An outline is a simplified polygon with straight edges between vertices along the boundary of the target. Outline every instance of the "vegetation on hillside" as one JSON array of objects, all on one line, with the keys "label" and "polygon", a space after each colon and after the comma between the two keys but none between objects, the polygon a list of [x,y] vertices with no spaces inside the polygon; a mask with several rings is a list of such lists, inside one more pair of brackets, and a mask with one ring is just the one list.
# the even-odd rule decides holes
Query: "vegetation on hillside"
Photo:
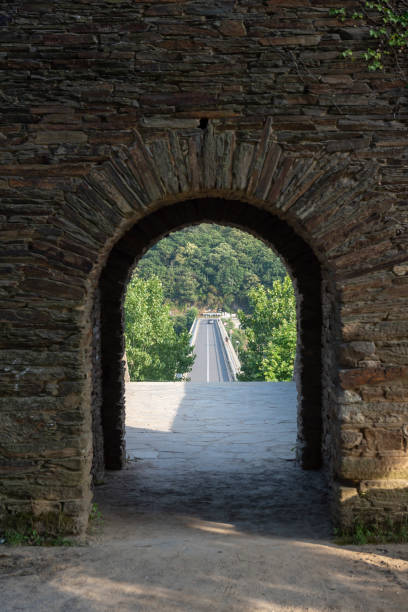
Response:
[{"label": "vegetation on hillside", "polygon": [[148,279],[155,275],[161,280],[165,299],[175,307],[183,309],[187,306],[207,307],[235,311],[239,308],[245,311],[248,306],[248,296],[250,289],[262,283],[266,288],[272,288],[274,279],[283,279],[286,273],[284,266],[270,248],[254,237],[238,229],[210,224],[203,224],[173,233],[155,245],[138,264],[136,272],[140,278]]},{"label": "vegetation on hillside", "polygon": [[140,261],[129,287],[125,304],[126,346],[130,377],[135,381],[152,380],[156,381],[175,380],[191,370],[193,359],[189,345],[189,329],[199,310],[205,308],[220,308],[232,311],[239,310],[240,330],[227,323],[233,347],[238,350],[242,365],[241,380],[256,380],[279,381],[292,379],[296,342],[296,325],[295,302],[292,284],[279,258],[263,243],[246,233],[234,228],[203,224],[173,233],[155,245]]}]

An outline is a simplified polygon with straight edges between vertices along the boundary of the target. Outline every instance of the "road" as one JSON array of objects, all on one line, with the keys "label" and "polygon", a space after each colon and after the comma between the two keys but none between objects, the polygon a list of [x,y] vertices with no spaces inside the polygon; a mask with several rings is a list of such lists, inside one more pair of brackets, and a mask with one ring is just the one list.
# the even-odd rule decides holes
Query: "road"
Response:
[{"label": "road", "polygon": [[226,361],[222,337],[215,319],[211,319],[205,320],[201,318],[198,322],[198,328],[195,345],[195,350],[196,358],[192,370],[188,376],[192,382],[202,382],[206,383],[225,382],[234,382],[229,370]]}]

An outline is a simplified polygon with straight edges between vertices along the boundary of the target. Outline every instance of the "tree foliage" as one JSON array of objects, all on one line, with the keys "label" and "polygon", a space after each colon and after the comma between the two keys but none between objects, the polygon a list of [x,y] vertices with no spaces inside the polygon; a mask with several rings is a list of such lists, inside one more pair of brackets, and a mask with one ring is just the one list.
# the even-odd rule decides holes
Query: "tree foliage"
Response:
[{"label": "tree foliage", "polygon": [[174,328],[177,334],[179,334],[184,331],[189,331],[193,323],[199,312],[196,307],[189,307],[185,313],[179,314],[174,317]]},{"label": "tree foliage", "polygon": [[148,252],[139,263],[136,272],[139,277],[147,279],[154,275],[160,278],[166,300],[179,307],[191,305],[213,308],[222,308],[228,310],[246,309],[248,304],[247,294],[251,288],[258,285],[261,279],[265,286],[271,288],[274,280],[285,277],[285,268],[273,251],[259,240],[238,229],[210,224],[203,224],[176,232],[163,239]]},{"label": "tree foliage", "polygon": [[129,284],[124,308],[125,314],[125,325],[126,351],[131,381],[172,381],[178,378],[177,374],[184,374],[191,370],[194,359],[189,343],[190,337],[187,331],[181,331],[178,335],[174,328],[173,319],[170,315],[170,307],[165,304],[162,285],[157,277],[153,276],[146,280],[134,277]]},{"label": "tree foliage", "polygon": [[240,321],[247,338],[246,350],[240,354],[242,369],[241,380],[289,381],[293,378],[294,363],[296,348],[296,312],[294,290],[290,279],[287,275],[283,281],[276,280],[271,290],[261,285],[249,291],[249,313],[239,312]]}]

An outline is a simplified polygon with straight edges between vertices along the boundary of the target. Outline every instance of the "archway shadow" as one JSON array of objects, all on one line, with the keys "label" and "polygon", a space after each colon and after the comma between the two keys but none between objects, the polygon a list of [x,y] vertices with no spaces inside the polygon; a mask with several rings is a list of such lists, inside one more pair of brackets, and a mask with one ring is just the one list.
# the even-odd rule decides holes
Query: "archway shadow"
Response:
[{"label": "archway shadow", "polygon": [[200,521],[224,525],[242,532],[301,538],[325,538],[331,533],[325,481],[321,472],[302,470],[295,460],[296,430],[296,391],[294,383],[229,383],[211,384],[189,383],[129,383],[127,387],[127,405],[126,434],[128,462],[125,471],[107,473],[106,483],[97,490],[98,503],[112,514],[125,513],[136,521],[146,517],[187,522]]}]

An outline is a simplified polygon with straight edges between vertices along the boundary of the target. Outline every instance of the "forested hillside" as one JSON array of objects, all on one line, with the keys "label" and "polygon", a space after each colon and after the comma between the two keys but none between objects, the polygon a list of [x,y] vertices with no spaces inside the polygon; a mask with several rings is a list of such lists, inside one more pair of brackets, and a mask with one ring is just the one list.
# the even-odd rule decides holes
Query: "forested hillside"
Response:
[{"label": "forested hillside", "polygon": [[181,309],[194,305],[201,307],[218,308],[235,311],[239,309],[246,311],[248,307],[248,296],[250,289],[262,283],[266,288],[272,288],[274,280],[285,278],[285,267],[271,249],[250,235],[237,229],[211,224],[200,224],[174,233],[163,239],[148,252],[139,263],[135,272],[140,278],[148,279],[155,275],[161,280],[165,299]]},{"label": "forested hillside", "polygon": [[126,334],[126,348],[131,380],[176,380],[190,371],[193,362],[188,331],[197,313],[197,308],[218,308],[238,312],[242,327],[238,330],[231,324],[227,325],[234,347],[238,350],[242,366],[240,380],[292,380],[296,341],[295,299],[291,282],[282,263],[269,247],[245,232],[232,228],[209,224],[203,224],[173,233],[153,247],[138,264],[133,279],[129,285],[125,306]]}]

